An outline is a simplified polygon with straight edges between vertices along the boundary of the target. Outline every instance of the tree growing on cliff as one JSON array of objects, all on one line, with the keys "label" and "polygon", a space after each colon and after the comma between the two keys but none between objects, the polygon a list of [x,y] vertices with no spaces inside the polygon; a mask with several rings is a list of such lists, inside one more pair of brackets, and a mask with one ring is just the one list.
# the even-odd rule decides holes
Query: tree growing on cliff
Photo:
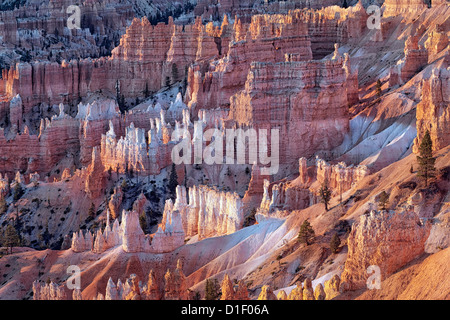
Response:
[{"label": "tree growing on cliff", "polygon": [[427,187],[429,179],[434,178],[436,171],[435,164],[436,158],[432,154],[432,142],[429,131],[427,130],[424,135],[419,147],[419,155],[417,156],[418,168],[417,173],[418,177],[422,179]]},{"label": "tree growing on cliff", "polygon": [[324,205],[325,206],[325,210],[327,211],[329,210],[328,206],[331,199],[331,192],[329,188],[328,187],[328,183],[326,179],[319,190],[319,194],[320,200]]},{"label": "tree growing on cliff", "polygon": [[381,79],[378,79],[376,85],[376,93],[378,97],[381,97],[382,93],[382,84],[380,80]]},{"label": "tree growing on cliff", "polygon": [[341,241],[337,233],[336,234],[335,232],[330,241],[330,248],[333,254],[337,253],[339,251],[339,247],[341,243]]},{"label": "tree growing on cliff", "polygon": [[172,81],[173,83],[177,81],[179,76],[178,69],[177,65],[174,62],[172,65]]},{"label": "tree growing on cliff", "polygon": [[173,198],[174,196],[175,198],[176,188],[178,185],[178,178],[175,165],[173,162],[172,165],[170,176],[169,179],[168,188]]},{"label": "tree growing on cliff", "polygon": [[146,233],[147,225],[147,219],[146,212],[144,211],[140,214],[139,219],[140,226],[144,233]]},{"label": "tree growing on cliff", "polygon": [[13,225],[9,224],[8,225],[4,233],[3,245],[10,249],[10,254],[14,253],[13,252],[13,247],[15,246],[19,246],[20,244],[20,239],[16,229]]},{"label": "tree growing on cliff", "polygon": [[20,183],[16,183],[16,184],[13,189],[13,200],[16,201],[20,199],[24,193],[23,189]]},{"label": "tree growing on cliff", "polygon": [[308,220],[307,218],[302,224],[297,238],[300,243],[305,243],[308,245],[312,244],[315,236],[315,233],[313,229]]},{"label": "tree growing on cliff", "polygon": [[384,191],[382,191],[378,196],[378,209],[381,210],[386,210],[389,202],[389,194],[388,194]]},{"label": "tree growing on cliff", "polygon": [[206,280],[205,289],[205,300],[218,300],[218,299],[220,295],[220,288],[221,290],[219,283],[217,279],[208,279]]}]

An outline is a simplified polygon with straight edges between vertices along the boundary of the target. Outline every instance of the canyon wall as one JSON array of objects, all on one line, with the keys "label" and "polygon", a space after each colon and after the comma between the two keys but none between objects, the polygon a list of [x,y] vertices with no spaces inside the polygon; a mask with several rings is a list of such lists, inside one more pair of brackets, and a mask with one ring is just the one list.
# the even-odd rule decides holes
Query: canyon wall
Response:
[{"label": "canyon wall", "polygon": [[242,125],[249,125],[256,129],[269,129],[278,128],[280,137],[279,158],[280,164],[284,164],[297,162],[300,157],[310,157],[320,150],[329,150],[341,144],[345,134],[349,130],[348,95],[352,95],[355,89],[347,82],[348,76],[343,66],[348,57],[344,58],[337,53],[336,58],[329,60],[293,61],[293,56],[287,56],[285,62],[273,63],[253,62],[250,68],[244,90],[231,97],[230,118]]}]

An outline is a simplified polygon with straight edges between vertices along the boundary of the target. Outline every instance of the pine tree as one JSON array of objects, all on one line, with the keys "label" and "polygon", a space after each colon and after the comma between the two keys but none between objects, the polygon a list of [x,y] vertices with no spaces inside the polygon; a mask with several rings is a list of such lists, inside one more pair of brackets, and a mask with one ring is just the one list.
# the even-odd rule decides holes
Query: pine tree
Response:
[{"label": "pine tree", "polygon": [[8,208],[7,202],[6,201],[4,197],[2,196],[0,196],[0,216],[5,213],[7,212]]},{"label": "pine tree", "polygon": [[220,295],[220,287],[219,283],[217,279],[208,279],[206,280],[205,289],[205,300],[218,300],[218,299]]},{"label": "pine tree", "polygon": [[341,241],[337,233],[335,233],[332,237],[330,241],[330,248],[332,252],[333,253],[337,253],[339,249],[339,247],[341,243]]},{"label": "pine tree", "polygon": [[379,195],[378,205],[378,209],[381,210],[386,210],[386,208],[389,202],[389,195],[384,191],[382,191]]},{"label": "pine tree", "polygon": [[305,243],[308,245],[310,245],[312,243],[315,236],[315,233],[312,227],[307,219],[302,223],[302,224],[297,238],[300,243]]},{"label": "pine tree", "polygon": [[13,247],[16,246],[20,245],[20,239],[16,229],[10,223],[6,228],[4,238],[4,245],[9,248],[10,248],[10,254],[14,253],[13,252]]},{"label": "pine tree", "polygon": [[418,177],[423,178],[425,185],[427,188],[429,179],[434,178],[436,171],[435,164],[436,158],[432,154],[432,142],[429,131],[427,130],[424,135],[419,147],[419,154],[421,154],[417,156],[417,161],[419,166],[417,172]]},{"label": "pine tree", "polygon": [[145,211],[143,211],[139,217],[139,220],[140,226],[144,233],[146,232],[147,226],[147,219]]},{"label": "pine tree", "polygon": [[91,203],[91,205],[88,211],[88,217],[91,217],[89,218],[94,219],[96,216],[96,211],[94,203]]},{"label": "pine tree", "polygon": [[376,85],[376,92],[378,97],[381,97],[382,93],[382,85],[380,80],[378,78]]},{"label": "pine tree", "polygon": [[20,183],[16,183],[13,190],[13,200],[15,201],[19,200],[22,196],[24,192],[23,193],[23,189]]},{"label": "pine tree", "polygon": [[327,180],[325,180],[322,185],[319,191],[319,194],[320,200],[325,206],[325,210],[328,211],[328,206],[331,199],[331,192],[329,188],[328,187]]},{"label": "pine tree", "polygon": [[149,86],[148,88],[148,83],[146,83],[145,88],[143,94],[145,98],[148,98],[150,95]]},{"label": "pine tree", "polygon": [[175,197],[176,189],[177,185],[178,187],[178,178],[175,165],[176,164],[172,163],[172,167],[169,179],[169,183],[168,186],[169,190],[173,197],[174,195]]},{"label": "pine tree", "polygon": [[179,76],[178,71],[177,65],[174,62],[172,65],[172,82],[176,82],[177,81]]}]

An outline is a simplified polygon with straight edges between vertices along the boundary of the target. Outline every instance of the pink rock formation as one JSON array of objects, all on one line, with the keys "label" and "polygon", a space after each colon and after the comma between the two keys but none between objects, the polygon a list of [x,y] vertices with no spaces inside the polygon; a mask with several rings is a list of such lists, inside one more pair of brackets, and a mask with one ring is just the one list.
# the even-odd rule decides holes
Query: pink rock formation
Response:
[{"label": "pink rock formation", "polygon": [[301,62],[295,61],[275,63],[252,63],[244,90],[233,96],[230,100],[230,118],[235,120],[240,125],[251,126],[256,129],[266,129],[279,128],[280,144],[280,164],[297,162],[300,156],[310,157],[319,150],[326,150],[334,147],[342,143],[344,135],[348,130],[349,121],[348,114],[348,96],[340,93],[348,91],[349,86],[342,56],[332,60],[326,60]]},{"label": "pink rock formation", "polygon": [[150,246],[148,240],[145,235],[140,226],[139,221],[139,214],[135,211],[127,212],[124,210],[122,214],[122,222],[121,226],[123,234],[122,241],[122,247],[124,251],[129,252],[141,252],[150,250]]},{"label": "pink rock formation", "polygon": [[424,45],[428,52],[428,62],[431,63],[436,57],[439,53],[446,49],[449,43],[449,38],[443,25],[436,25],[434,30],[433,30],[428,33],[428,37]]},{"label": "pink rock formation", "polygon": [[220,300],[235,300],[235,293],[233,285],[227,273],[225,275],[222,281],[221,288],[222,295]]},{"label": "pink rock formation", "polygon": [[122,190],[120,186],[115,186],[114,189],[113,194],[112,194],[109,202],[108,203],[108,207],[110,211],[112,219],[117,219],[119,216],[120,211],[120,207],[122,203],[123,198],[123,194]]},{"label": "pink rock formation", "polygon": [[392,67],[390,71],[390,76],[389,85],[392,86],[397,84],[401,84],[405,83],[428,63],[428,50],[418,44],[419,38],[418,34],[410,37],[405,41],[405,50],[404,48],[405,55],[404,59],[398,61],[396,66]]},{"label": "pink rock formation", "polygon": [[104,167],[101,160],[101,156],[98,147],[94,147],[92,153],[92,160],[89,166],[86,171],[86,175],[85,190],[91,198],[95,198],[103,194],[106,182],[106,178],[104,172]]},{"label": "pink rock formation", "polygon": [[166,208],[164,212],[169,211],[180,212],[183,225],[183,229],[187,236],[191,236],[198,234],[199,239],[233,233],[242,228],[244,219],[242,207],[242,199],[235,193],[220,192],[216,189],[202,185],[200,186],[194,186],[189,189],[189,205],[186,201],[186,191],[184,186],[177,186],[177,198],[172,210],[168,208],[166,202]]},{"label": "pink rock formation", "polygon": [[396,16],[401,14],[405,14],[416,15],[425,9],[426,9],[426,4],[421,0],[385,0],[384,5],[385,9],[382,16],[387,17]]},{"label": "pink rock formation", "polygon": [[94,239],[91,233],[87,232],[85,236],[81,230],[79,232],[75,232],[73,233],[71,249],[75,252],[82,252],[91,250],[93,246],[93,239]]},{"label": "pink rock formation", "polygon": [[348,254],[344,269],[341,278],[345,288],[351,290],[359,289],[365,286],[368,277],[367,268],[372,265],[379,266],[381,274],[381,281],[393,273],[401,267],[424,252],[424,245],[430,230],[430,223],[423,224],[419,219],[415,212],[411,210],[406,210],[401,212],[389,212],[385,211],[377,212],[373,211],[368,215],[362,215],[357,223],[353,224],[348,240]]},{"label": "pink rock formation", "polygon": [[414,141],[413,151],[418,154],[418,148],[426,131],[429,130],[432,142],[433,150],[438,150],[450,145],[450,113],[448,107],[450,103],[450,68],[442,69],[434,68],[431,77],[422,81],[422,89],[421,102],[417,105],[416,112],[416,119],[417,137]]},{"label": "pink rock formation", "polygon": [[160,300],[161,298],[160,288],[157,281],[154,273],[152,268],[149,273],[148,278],[147,287],[145,292],[144,293],[146,296],[146,300]]},{"label": "pink rock formation", "polygon": [[67,300],[67,298],[65,290],[64,285],[59,285],[53,282],[53,281],[49,283],[41,285],[39,281],[37,280],[33,282],[32,291],[33,289],[33,300]]},{"label": "pink rock formation", "polygon": [[319,284],[317,284],[314,290],[314,300],[325,300],[326,296],[323,286],[320,282]]},{"label": "pink rock formation", "polygon": [[243,280],[239,280],[238,283],[238,287],[235,294],[235,299],[238,300],[249,300],[249,295],[247,287]]},{"label": "pink rock formation", "polygon": [[185,235],[182,224],[182,219],[179,211],[173,210],[175,211],[164,210],[163,221],[158,227],[157,231],[153,237],[151,246],[151,250],[155,252],[170,252],[183,245],[184,245]]},{"label": "pink rock formation", "polygon": [[164,291],[164,300],[187,300],[187,290],[185,282],[185,277],[182,270],[182,264],[179,259],[177,262],[177,268],[172,272],[168,269],[164,277],[165,282]]},{"label": "pink rock formation", "polygon": [[323,160],[316,157],[317,181],[322,185],[326,181],[328,186],[332,189],[337,193],[342,193],[352,188],[353,185],[369,174],[367,167],[362,165],[355,166],[347,166],[343,161],[335,165],[330,165]]},{"label": "pink rock formation", "polygon": [[62,113],[58,116],[54,116],[51,120],[41,120],[40,131],[38,135],[31,134],[25,125],[23,132],[11,133],[6,137],[4,129],[0,129],[0,152],[5,155],[3,160],[0,165],[0,171],[4,173],[13,174],[18,170],[28,173],[47,173],[54,168],[55,165],[69,154],[75,155],[78,151],[80,147],[78,137],[78,129],[79,125],[78,121]]},{"label": "pink rock formation", "polygon": [[[110,128],[107,133],[102,135],[101,142],[101,154],[102,162],[106,170],[110,169],[117,172],[122,173],[131,169],[135,172],[140,172],[145,175],[152,174],[154,175],[159,174],[161,169],[172,163],[171,153],[174,143],[172,142],[164,143],[159,136],[162,132],[160,126],[158,129],[153,127],[148,133],[148,144],[146,143],[145,134],[145,130],[140,128],[136,128],[132,122],[127,128],[125,136],[117,140],[112,123],[110,123]],[[161,126],[165,126],[165,122],[161,122]]]},{"label": "pink rock formation", "polygon": [[301,20],[288,15],[259,15],[253,16],[250,25],[242,26],[240,20],[236,19],[233,27],[234,31],[234,40],[230,44],[227,56],[219,60],[211,71],[202,72],[202,67],[198,64],[189,68],[187,98],[189,106],[194,113],[203,108],[215,109],[219,106],[228,106],[230,97],[244,86],[249,68],[252,61],[283,61],[285,53],[296,52],[301,56],[302,60],[308,60],[312,58],[307,27]]}]

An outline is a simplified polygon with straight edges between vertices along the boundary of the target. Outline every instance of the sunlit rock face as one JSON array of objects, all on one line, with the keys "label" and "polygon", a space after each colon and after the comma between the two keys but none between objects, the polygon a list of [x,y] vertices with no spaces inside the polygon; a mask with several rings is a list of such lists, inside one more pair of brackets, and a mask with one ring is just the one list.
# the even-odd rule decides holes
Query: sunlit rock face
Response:
[{"label": "sunlit rock face", "polygon": [[450,69],[439,69],[437,68],[432,70],[432,74],[429,78],[422,81],[422,87],[421,102],[417,105],[416,116],[417,137],[414,141],[414,152],[418,153],[418,148],[426,131],[429,131],[432,142],[433,150],[438,150],[447,146],[450,144],[450,112],[448,107],[450,103]]},{"label": "sunlit rock face", "polygon": [[396,271],[401,267],[424,252],[425,242],[429,234],[431,226],[429,222],[422,222],[413,210],[409,209],[400,212],[374,211],[367,215],[362,215],[359,220],[352,227],[348,240],[348,255],[341,278],[345,289],[354,290],[359,289],[364,287],[369,276],[367,269],[370,265],[379,267],[381,279],[384,279]]}]

